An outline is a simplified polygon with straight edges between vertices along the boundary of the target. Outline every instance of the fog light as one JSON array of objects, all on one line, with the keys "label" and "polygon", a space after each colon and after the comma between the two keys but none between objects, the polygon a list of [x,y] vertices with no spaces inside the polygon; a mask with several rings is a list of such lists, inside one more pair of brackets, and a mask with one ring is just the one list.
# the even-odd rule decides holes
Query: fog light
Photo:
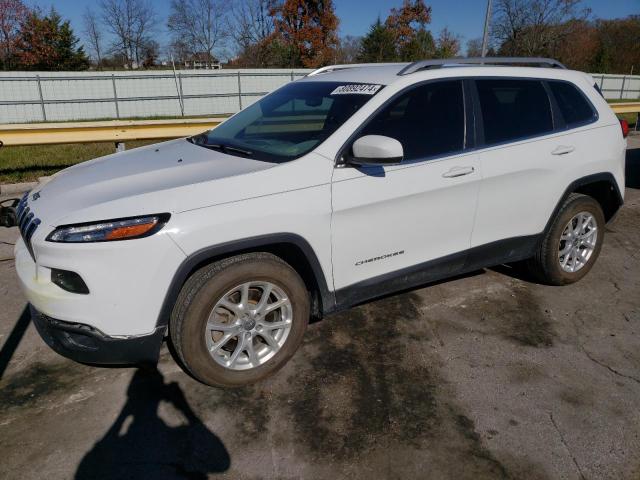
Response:
[{"label": "fog light", "polygon": [[80,294],[89,294],[89,289],[81,277],[75,272],[58,269],[51,269],[51,281],[64,290],[70,292]]}]

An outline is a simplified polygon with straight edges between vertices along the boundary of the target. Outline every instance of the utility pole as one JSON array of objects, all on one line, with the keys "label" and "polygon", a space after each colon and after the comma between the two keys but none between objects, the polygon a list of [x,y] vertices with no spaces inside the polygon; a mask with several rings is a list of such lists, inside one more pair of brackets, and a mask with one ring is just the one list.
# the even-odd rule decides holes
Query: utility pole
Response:
[{"label": "utility pole", "polygon": [[487,5],[483,36],[482,47],[482,51],[481,56],[486,58],[488,47],[488,39],[491,15],[492,0],[487,0]]}]

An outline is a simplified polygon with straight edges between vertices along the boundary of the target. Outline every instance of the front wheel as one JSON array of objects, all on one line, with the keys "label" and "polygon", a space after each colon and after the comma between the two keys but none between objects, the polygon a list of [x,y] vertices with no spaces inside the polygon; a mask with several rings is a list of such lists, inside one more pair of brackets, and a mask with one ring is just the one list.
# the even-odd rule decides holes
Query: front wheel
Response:
[{"label": "front wheel", "polygon": [[605,218],[599,203],[591,197],[585,195],[573,193],[567,199],[561,207],[549,230],[545,233],[534,257],[529,260],[527,264],[530,271],[536,278],[544,283],[552,285],[564,285],[576,282],[586,275],[593,266],[600,252],[604,238]]},{"label": "front wheel", "polygon": [[181,363],[196,379],[213,386],[239,386],[258,381],[272,374],[285,364],[301,344],[309,317],[309,296],[304,283],[296,271],[278,257],[267,253],[250,253],[224,259],[204,267],[192,275],[182,289],[173,312],[170,325],[171,340]]}]

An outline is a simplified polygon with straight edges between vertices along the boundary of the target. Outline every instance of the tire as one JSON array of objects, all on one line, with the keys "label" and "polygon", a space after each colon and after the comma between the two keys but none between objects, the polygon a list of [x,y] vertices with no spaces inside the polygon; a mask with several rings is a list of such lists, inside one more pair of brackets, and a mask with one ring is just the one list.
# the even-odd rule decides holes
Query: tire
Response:
[{"label": "tire", "polygon": [[[567,285],[578,281],[590,271],[599,255],[604,240],[605,220],[600,204],[593,198],[582,194],[572,193],[563,203],[550,227],[545,233],[534,256],[525,263],[529,271],[539,282],[550,285]],[[574,232],[579,221],[595,228],[586,227],[577,239]],[[561,251],[571,251],[563,255]],[[569,222],[572,222],[572,228],[569,228]]]},{"label": "tire", "polygon": [[[173,349],[181,366],[196,379],[210,386],[237,387],[259,381],[275,373],[291,358],[302,342],[310,314],[309,294],[303,281],[295,270],[281,259],[269,253],[248,253],[217,261],[198,270],[185,283],[174,306],[169,327]],[[265,303],[260,302],[266,297]]]}]

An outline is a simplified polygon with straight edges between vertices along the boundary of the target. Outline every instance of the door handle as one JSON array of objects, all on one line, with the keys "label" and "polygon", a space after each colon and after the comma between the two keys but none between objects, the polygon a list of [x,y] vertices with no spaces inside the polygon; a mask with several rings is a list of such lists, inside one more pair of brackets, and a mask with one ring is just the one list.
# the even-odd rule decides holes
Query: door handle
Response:
[{"label": "door handle", "polygon": [[562,155],[570,153],[574,151],[576,147],[570,146],[566,146],[560,145],[555,148],[551,153],[553,155]]},{"label": "door handle", "polygon": [[447,178],[454,178],[470,174],[474,172],[476,168],[469,166],[464,167],[460,166],[457,166],[452,168],[446,172],[442,174],[442,177]]}]

